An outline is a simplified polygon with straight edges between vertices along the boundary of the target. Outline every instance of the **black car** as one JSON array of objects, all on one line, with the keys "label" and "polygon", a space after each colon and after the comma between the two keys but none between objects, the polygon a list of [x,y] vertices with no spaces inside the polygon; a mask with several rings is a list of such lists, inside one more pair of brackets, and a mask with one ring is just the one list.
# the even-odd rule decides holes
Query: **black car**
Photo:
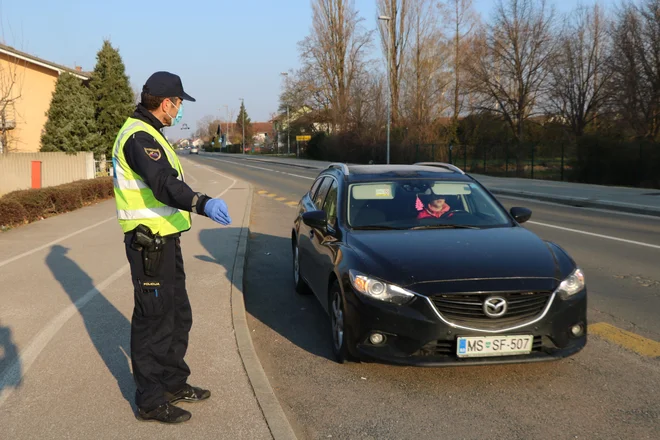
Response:
[{"label": "black car", "polygon": [[359,165],[333,164],[319,174],[308,193],[302,197],[292,231],[294,279],[298,293],[313,292],[331,318],[333,350],[339,363],[349,360],[376,360],[390,363],[425,365],[504,363],[538,361],[562,358],[578,353],[586,344],[586,317],[587,291],[583,273],[566,251],[554,243],[543,240],[520,224],[531,218],[531,210],[515,207],[508,212],[486,188],[454,165],[439,163],[421,163],[413,165]]}]

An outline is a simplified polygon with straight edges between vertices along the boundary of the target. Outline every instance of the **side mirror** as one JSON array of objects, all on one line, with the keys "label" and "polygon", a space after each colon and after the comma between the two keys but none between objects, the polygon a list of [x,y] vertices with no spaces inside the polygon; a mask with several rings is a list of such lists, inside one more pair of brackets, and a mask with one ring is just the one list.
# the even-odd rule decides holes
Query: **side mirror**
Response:
[{"label": "side mirror", "polygon": [[510,213],[518,223],[522,223],[526,222],[531,218],[532,212],[530,209],[522,207],[512,207],[510,211]]},{"label": "side mirror", "polygon": [[327,226],[327,217],[325,211],[320,210],[316,211],[303,212],[302,216],[302,220],[304,224],[312,228],[316,229],[320,229],[325,231]]}]

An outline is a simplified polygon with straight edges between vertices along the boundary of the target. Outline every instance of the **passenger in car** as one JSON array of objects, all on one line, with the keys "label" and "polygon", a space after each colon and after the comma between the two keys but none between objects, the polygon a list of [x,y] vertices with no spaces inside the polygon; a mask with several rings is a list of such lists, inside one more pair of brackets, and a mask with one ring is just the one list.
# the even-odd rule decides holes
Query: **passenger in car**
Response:
[{"label": "passenger in car", "polygon": [[[425,203],[420,200],[418,195],[417,204],[417,209],[420,211],[416,219],[433,218],[440,218],[452,209],[446,202],[445,196],[433,194],[425,197],[426,201]],[[451,213],[446,217],[452,217]]]}]

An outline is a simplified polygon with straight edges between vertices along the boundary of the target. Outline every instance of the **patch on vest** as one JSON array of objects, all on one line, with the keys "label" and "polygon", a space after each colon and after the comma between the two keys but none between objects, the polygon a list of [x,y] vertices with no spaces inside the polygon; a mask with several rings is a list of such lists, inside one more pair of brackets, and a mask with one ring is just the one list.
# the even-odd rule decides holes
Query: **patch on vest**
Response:
[{"label": "patch on vest", "polygon": [[144,148],[144,150],[149,157],[155,161],[158,161],[161,157],[161,152],[159,149],[149,148]]}]

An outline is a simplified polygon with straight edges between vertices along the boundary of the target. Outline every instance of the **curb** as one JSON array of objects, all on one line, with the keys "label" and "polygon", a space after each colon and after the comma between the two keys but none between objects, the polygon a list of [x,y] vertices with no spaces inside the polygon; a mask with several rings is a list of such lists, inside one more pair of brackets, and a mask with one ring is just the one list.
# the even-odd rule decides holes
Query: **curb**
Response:
[{"label": "curb", "polygon": [[231,290],[231,303],[233,324],[239,353],[255,395],[274,440],[298,440],[271,386],[260,362],[252,341],[247,322],[244,298],[244,270],[247,257],[248,234],[252,199],[252,185],[247,181],[248,187],[248,198],[241,227],[234,266],[232,271]]},{"label": "curb", "polygon": [[491,187],[485,186],[494,194],[514,196],[528,199],[546,201],[576,207],[584,207],[595,208],[612,211],[619,212],[647,215],[656,217],[660,217],[660,209],[656,209],[642,205],[628,204],[624,204],[613,202],[601,201],[594,199],[550,195],[530,192]]}]

